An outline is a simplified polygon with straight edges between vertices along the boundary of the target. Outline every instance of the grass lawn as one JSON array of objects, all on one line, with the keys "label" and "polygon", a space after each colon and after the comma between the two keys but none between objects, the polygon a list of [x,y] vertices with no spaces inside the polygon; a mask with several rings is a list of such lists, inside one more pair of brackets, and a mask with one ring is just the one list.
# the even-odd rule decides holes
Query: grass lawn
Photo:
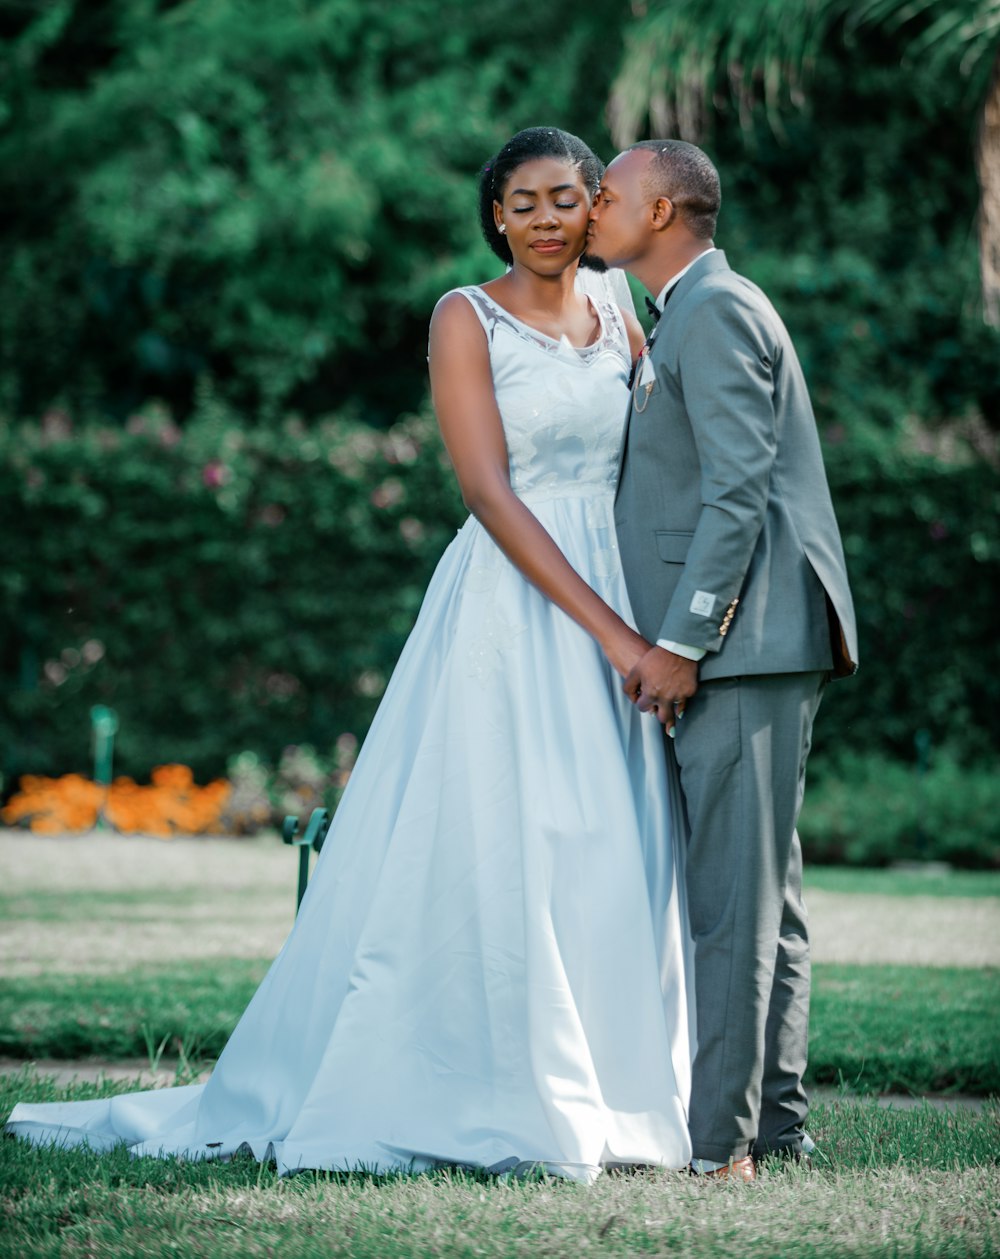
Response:
[{"label": "grass lawn", "polygon": [[[1000,1093],[1000,971],[889,966],[815,966],[809,1080],[845,1085],[857,1091]],[[130,1058],[151,1056],[157,1049],[192,1062],[215,1059],[268,967],[265,960],[215,959],[209,962],[136,969],[123,974],[89,976],[74,974],[0,981],[0,1054],[16,1058]]]},{"label": "grass lawn", "polygon": [[[755,1187],[711,1185],[666,1172],[603,1177],[591,1187],[542,1180],[510,1181],[457,1172],[373,1180],[363,1175],[331,1176],[309,1172],[280,1181],[269,1167],[239,1159],[225,1165],[131,1158],[123,1151],[96,1156],[84,1151],[37,1150],[11,1139],[0,1144],[0,1254],[57,1258],[132,1255],[333,1257],[514,1256],[740,1256],[745,1259],[775,1256],[984,1256],[1000,1253],[1000,1107],[991,1102],[983,1112],[942,1113],[928,1107],[906,1112],[887,1111],[855,1100],[842,1099],[814,1108],[810,1128],[830,1159],[820,1170],[766,1168]],[[125,1090],[126,1085],[57,1089],[28,1070],[0,1080],[0,1111],[15,1101],[81,1098]]]},{"label": "grass lawn", "polygon": [[815,968],[812,995],[808,1081],[841,1084],[858,1091],[932,1092],[955,1091],[984,1095],[1000,1095],[1000,971],[925,967],[820,965]]},{"label": "grass lawn", "polygon": [[[826,1256],[964,1257],[1000,1254],[1000,1102],[974,1111],[883,1110],[853,1090],[1000,1092],[997,1022],[1000,991],[1000,875],[810,870],[807,879],[816,959],[810,1071],[815,1081],[844,1083],[843,1095],[814,1105],[809,1128],[827,1157],[812,1170],[770,1168],[753,1187],[705,1184],[675,1172],[606,1176],[590,1187],[543,1180],[505,1181],[459,1172],[383,1179],[306,1173],[280,1181],[271,1168],[244,1159],[220,1166],[34,1148],[14,1140],[0,1141],[0,1256],[77,1257],[150,1256],[443,1256],[668,1256],[821,1259]],[[177,841],[167,844],[102,836],[66,842],[0,835],[0,1052],[15,1057],[180,1057],[185,1070],[215,1057],[292,922],[295,856],[272,841]],[[126,1083],[61,1086],[27,1067],[0,1078],[0,1116],[17,1101],[75,1099],[128,1091]]]},{"label": "grass lawn", "polygon": [[874,869],[839,866],[806,866],[805,877],[807,895],[814,890],[848,895],[909,897],[922,896],[971,899],[1000,897],[1000,871],[975,871],[947,869],[935,863],[924,866],[905,866],[897,868]]}]

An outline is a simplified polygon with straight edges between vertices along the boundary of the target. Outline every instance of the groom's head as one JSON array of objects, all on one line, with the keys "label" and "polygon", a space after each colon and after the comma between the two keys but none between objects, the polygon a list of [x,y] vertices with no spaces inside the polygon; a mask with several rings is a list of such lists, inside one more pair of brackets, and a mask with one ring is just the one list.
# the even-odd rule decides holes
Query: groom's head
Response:
[{"label": "groom's head", "polygon": [[700,252],[711,243],[721,202],[719,174],[706,154],[694,145],[678,140],[648,140],[634,145],[615,158],[607,168],[591,216],[591,234],[587,251],[609,265],[635,270],[635,264],[667,251]]}]

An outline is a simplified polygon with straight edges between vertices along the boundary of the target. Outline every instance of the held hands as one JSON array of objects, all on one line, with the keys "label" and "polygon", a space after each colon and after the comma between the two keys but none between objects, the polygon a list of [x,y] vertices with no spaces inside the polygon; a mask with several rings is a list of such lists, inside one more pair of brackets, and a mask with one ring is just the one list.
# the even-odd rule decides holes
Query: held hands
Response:
[{"label": "held hands", "polygon": [[677,719],[683,716],[686,701],[695,694],[698,686],[698,663],[654,645],[635,663],[626,676],[623,690],[642,712],[652,711],[663,724],[666,733],[673,737],[673,728]]}]

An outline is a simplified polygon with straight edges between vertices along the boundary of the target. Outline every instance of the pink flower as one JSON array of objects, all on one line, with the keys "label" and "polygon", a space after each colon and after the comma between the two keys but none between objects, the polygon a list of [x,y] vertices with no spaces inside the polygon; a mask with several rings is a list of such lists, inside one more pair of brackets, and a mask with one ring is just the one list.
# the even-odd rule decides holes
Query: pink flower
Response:
[{"label": "pink flower", "polygon": [[219,461],[212,461],[204,466],[202,472],[202,479],[205,486],[209,488],[218,488],[225,484],[230,478],[229,470]]}]

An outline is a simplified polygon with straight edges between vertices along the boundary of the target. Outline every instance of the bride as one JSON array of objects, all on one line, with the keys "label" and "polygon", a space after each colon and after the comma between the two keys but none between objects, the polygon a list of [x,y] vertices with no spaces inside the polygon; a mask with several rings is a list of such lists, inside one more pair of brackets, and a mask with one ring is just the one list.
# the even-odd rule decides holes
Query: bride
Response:
[{"label": "bride", "polygon": [[677,788],[659,724],[627,701],[619,680],[650,647],[633,627],[617,551],[612,510],[630,367],[643,338],[636,320],[613,301],[610,278],[578,269],[602,164],[579,139],[559,130],[533,127],[514,136],[481,174],[480,207],[486,240],[509,268],[498,280],[449,292],[437,303],[430,329],[430,380],[440,427],[471,515],[441,558],[342,801],[294,927],[205,1084],[141,1092],[98,1101],[17,1105],[6,1129],[33,1141],[102,1148],[125,1142],[136,1155],[227,1157],[243,1147],[280,1169],[419,1169],[451,1163],[505,1171],[527,1164],[590,1181],[610,1162],[683,1167],[690,1157],[686,1120],[691,1058]]}]

